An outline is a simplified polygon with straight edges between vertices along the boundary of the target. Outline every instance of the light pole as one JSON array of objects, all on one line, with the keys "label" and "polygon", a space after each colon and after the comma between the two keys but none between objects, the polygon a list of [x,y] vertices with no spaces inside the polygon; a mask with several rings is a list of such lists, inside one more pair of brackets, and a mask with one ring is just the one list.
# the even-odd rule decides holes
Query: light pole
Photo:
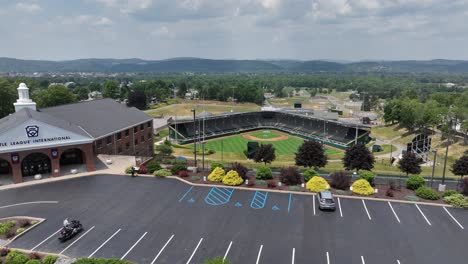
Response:
[{"label": "light pole", "polygon": [[193,112],[193,119],[195,132],[194,149],[194,166],[196,169],[197,165],[197,145],[196,138],[197,134],[196,125],[196,111],[197,110],[193,109],[190,111]]},{"label": "light pole", "polygon": [[433,165],[432,171],[431,182],[431,188],[433,187],[433,183],[435,168],[437,153],[437,149],[435,149],[433,150],[434,154]]}]

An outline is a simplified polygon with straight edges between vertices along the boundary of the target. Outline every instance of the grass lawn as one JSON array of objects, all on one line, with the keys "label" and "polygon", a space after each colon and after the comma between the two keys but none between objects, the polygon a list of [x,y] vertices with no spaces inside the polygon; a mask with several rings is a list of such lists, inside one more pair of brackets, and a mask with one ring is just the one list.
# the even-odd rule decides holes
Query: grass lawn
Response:
[{"label": "grass lawn", "polygon": [[249,133],[250,135],[255,137],[258,138],[265,139],[269,139],[276,138],[282,136],[282,134],[277,133],[271,130],[262,130],[257,132]]},{"label": "grass lawn", "polygon": [[388,154],[392,152],[392,151],[396,151],[398,149],[394,146],[389,145],[391,144],[383,144],[385,145],[381,145],[381,146],[383,150],[384,151],[377,152],[373,152],[373,154],[377,156],[380,155]]},{"label": "grass lawn", "polygon": [[169,130],[170,129],[167,128],[163,129],[158,132],[158,136],[156,136],[154,137],[154,141],[156,142],[161,140],[169,135]]}]

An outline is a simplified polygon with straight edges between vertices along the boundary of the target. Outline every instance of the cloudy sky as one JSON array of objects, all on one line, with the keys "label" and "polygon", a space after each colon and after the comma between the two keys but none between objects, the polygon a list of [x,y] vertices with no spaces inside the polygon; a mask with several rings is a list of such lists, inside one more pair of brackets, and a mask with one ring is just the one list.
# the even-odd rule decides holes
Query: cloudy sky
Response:
[{"label": "cloudy sky", "polygon": [[160,59],[175,57],[186,57],[256,59],[274,58],[310,60],[315,59],[354,60],[381,59],[468,59],[468,0],[20,0],[0,0],[0,57],[31,59],[63,60],[82,58],[127,58]]}]

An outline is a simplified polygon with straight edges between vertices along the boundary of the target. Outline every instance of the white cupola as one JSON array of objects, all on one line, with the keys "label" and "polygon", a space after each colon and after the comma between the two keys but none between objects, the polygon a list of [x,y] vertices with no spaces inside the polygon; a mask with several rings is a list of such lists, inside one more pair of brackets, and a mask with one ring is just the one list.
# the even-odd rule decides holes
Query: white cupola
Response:
[{"label": "white cupola", "polygon": [[18,88],[17,89],[19,98],[16,103],[14,103],[16,113],[17,112],[24,108],[29,108],[33,110],[36,110],[36,103],[32,101],[29,97],[29,89],[26,85],[25,83],[20,83]]}]

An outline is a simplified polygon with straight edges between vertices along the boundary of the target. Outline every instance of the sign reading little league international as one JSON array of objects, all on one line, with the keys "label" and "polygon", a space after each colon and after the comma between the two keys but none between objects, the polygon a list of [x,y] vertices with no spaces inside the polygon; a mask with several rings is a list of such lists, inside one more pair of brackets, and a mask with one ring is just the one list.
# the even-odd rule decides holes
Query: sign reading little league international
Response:
[{"label": "sign reading little league international", "polygon": [[92,138],[88,137],[38,121],[30,120],[0,135],[0,151],[4,152],[12,150],[30,149],[42,147],[50,147],[64,145],[88,143],[92,141]]}]

